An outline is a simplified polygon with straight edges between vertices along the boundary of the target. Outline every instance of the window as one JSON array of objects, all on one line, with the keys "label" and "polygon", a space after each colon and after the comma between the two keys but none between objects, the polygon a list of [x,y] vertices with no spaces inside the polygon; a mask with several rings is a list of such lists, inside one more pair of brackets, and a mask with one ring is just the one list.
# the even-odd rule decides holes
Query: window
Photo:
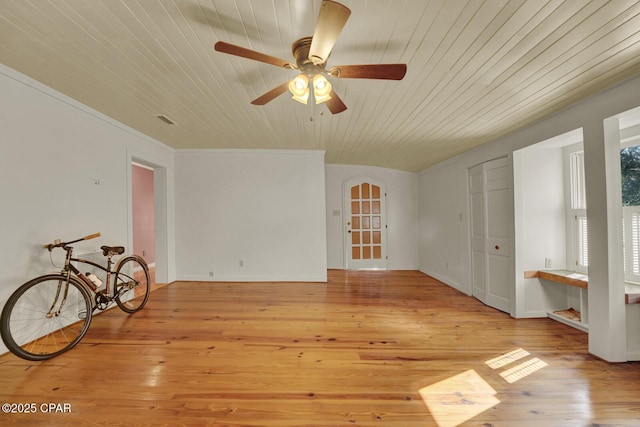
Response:
[{"label": "window", "polygon": [[627,281],[640,283],[640,146],[635,146],[625,147],[620,150],[621,170],[621,181],[623,213],[623,229],[625,280]]},{"label": "window", "polygon": [[584,155],[583,151],[571,152],[569,156],[570,163],[569,167],[570,175],[571,205],[571,217],[573,220],[572,257],[575,261],[575,271],[587,274],[588,264],[588,226],[586,206],[585,178],[584,169]]}]

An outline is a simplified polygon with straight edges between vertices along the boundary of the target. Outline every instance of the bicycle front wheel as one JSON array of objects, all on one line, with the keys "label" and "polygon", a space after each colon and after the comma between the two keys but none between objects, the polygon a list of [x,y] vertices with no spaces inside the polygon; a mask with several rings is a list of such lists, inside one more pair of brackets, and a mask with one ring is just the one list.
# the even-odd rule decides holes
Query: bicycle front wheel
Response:
[{"label": "bicycle front wheel", "polygon": [[92,314],[92,300],[84,285],[72,277],[67,281],[66,275],[54,274],[36,278],[19,287],[10,297],[3,309],[0,321],[2,339],[9,350],[14,354],[24,359],[37,361],[52,358],[74,347],[82,338],[89,328]]},{"label": "bicycle front wheel", "polygon": [[115,300],[119,307],[124,311],[130,313],[136,312],[143,308],[148,300],[150,292],[150,277],[148,267],[144,259],[136,255],[131,255],[121,260],[118,265],[115,278]]}]

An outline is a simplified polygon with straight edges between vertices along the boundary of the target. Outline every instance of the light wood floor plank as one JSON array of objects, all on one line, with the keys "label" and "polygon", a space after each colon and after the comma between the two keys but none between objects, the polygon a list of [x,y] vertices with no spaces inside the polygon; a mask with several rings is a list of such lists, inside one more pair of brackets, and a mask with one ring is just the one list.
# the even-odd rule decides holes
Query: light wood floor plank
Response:
[{"label": "light wood floor plank", "polygon": [[[3,403],[37,403],[38,414],[0,414],[0,425],[79,425],[287,426],[526,426],[580,426],[593,425],[640,426],[640,363],[609,364],[588,354],[587,334],[548,319],[513,319],[419,272],[363,272],[329,271],[329,283],[227,283],[179,282],[154,290],[144,311],[129,316],[115,308],[95,317],[86,338],[72,351],[47,362],[27,362],[9,354],[0,357],[0,397]],[[41,403],[70,403],[72,413],[41,413]]]}]

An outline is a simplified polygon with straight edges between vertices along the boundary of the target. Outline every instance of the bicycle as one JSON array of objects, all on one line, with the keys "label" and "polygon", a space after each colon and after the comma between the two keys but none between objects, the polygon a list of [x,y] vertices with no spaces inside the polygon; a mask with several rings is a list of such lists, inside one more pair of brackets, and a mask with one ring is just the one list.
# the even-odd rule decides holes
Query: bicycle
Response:
[{"label": "bicycle", "polygon": [[[114,264],[112,258],[125,252],[124,246],[101,246],[102,255],[107,258],[106,266],[84,259],[74,257],[72,244],[85,240],[99,237],[101,233],[97,233],[64,243],[59,240],[43,246],[51,252],[57,247],[66,251],[64,266],[59,273],[48,274],[37,277],[20,286],[9,298],[2,311],[0,322],[0,330],[2,339],[9,350],[15,355],[27,360],[38,361],[49,359],[59,355],[71,349],[83,338],[88,329],[95,310],[104,310],[111,306],[113,301],[125,312],[134,313],[142,309],[148,300],[150,292],[150,279],[148,266],[142,258],[136,255],[124,256]],[[106,273],[105,288],[97,276],[91,273],[83,274],[73,263],[90,265]]]}]

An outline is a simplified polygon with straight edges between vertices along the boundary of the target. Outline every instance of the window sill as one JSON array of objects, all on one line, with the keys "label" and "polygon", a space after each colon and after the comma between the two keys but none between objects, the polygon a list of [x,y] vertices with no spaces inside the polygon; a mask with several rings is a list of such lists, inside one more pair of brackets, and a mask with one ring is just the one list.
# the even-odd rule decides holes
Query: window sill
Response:
[{"label": "window sill", "polygon": [[640,304],[640,284],[630,283],[625,283],[625,304]]}]

